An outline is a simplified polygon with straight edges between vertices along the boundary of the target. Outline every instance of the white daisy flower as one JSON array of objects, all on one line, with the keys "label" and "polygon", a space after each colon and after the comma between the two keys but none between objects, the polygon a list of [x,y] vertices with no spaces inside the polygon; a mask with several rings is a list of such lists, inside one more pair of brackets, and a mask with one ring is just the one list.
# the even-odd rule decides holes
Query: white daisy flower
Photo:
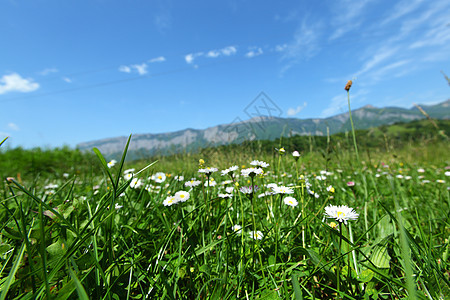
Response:
[{"label": "white daisy flower", "polygon": [[241,228],[243,228],[239,225],[237,224],[233,226],[232,229],[232,230],[238,234],[242,233],[241,232]]},{"label": "white daisy flower", "polygon": [[153,180],[157,183],[161,183],[165,181],[166,180],[166,176],[165,173],[161,172],[158,172],[154,174],[151,178]]},{"label": "white daisy flower", "polygon": [[214,172],[218,171],[218,169],[214,167],[206,167],[208,168],[199,169],[198,171],[199,173],[203,173],[208,176],[212,174]]},{"label": "white daisy flower", "polygon": [[178,203],[179,200],[174,196],[169,196],[163,201],[163,205],[166,206],[170,206],[174,204]]},{"label": "white daisy flower", "polygon": [[117,162],[117,161],[113,159],[112,161],[111,159],[111,161],[107,163],[108,168],[112,168]]},{"label": "white daisy flower", "polygon": [[175,197],[178,201],[183,202],[187,201],[190,197],[190,194],[188,192],[184,191],[179,191],[175,193]]},{"label": "white daisy flower", "polygon": [[285,186],[277,186],[273,188],[272,188],[274,193],[279,194],[292,194],[294,193],[293,189]]},{"label": "white daisy flower", "polygon": [[242,169],[241,171],[241,175],[245,177],[254,177],[256,175],[262,174],[263,172],[264,171],[260,168],[248,168],[246,169]]},{"label": "white daisy flower", "polygon": [[283,200],[285,204],[290,206],[295,207],[298,205],[298,201],[294,198],[290,196],[286,197]]},{"label": "white daisy flower", "polygon": [[201,184],[201,181],[199,180],[195,180],[197,179],[193,178],[189,181],[185,182],[185,186],[188,187],[195,187]]},{"label": "white daisy flower", "polygon": [[260,231],[250,231],[249,233],[251,238],[252,238],[256,240],[261,240],[264,236],[262,232]]},{"label": "white daisy flower", "polygon": [[355,220],[358,218],[359,214],[354,211],[354,209],[344,205],[338,206],[332,205],[328,205],[325,209],[325,216],[328,218],[333,218],[337,221],[342,222],[346,225],[348,220]]}]

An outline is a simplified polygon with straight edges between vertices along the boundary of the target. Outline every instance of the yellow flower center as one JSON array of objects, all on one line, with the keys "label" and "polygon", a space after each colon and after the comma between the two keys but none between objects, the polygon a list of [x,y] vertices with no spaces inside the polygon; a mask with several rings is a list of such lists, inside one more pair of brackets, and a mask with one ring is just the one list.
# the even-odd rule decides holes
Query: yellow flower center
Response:
[{"label": "yellow flower center", "polygon": [[340,218],[341,218],[345,217],[345,213],[340,211],[337,212],[337,217]]}]

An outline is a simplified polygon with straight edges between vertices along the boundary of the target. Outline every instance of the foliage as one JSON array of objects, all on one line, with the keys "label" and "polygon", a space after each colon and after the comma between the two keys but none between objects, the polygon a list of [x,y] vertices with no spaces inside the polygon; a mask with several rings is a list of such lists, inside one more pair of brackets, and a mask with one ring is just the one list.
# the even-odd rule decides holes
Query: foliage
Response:
[{"label": "foliage", "polygon": [[[99,152],[95,164],[90,155],[77,152],[72,155],[59,149],[54,153],[32,154],[42,167],[52,163],[52,168],[40,170],[38,180],[32,168],[18,160],[29,161],[29,153],[3,151],[1,160],[14,160],[18,167],[3,165],[11,173],[29,174],[20,178],[6,178],[0,186],[1,199],[0,216],[0,299],[219,299],[326,299],[335,298],[358,299],[442,299],[449,294],[449,214],[450,208],[448,142],[436,132],[416,140],[417,135],[408,135],[417,128],[400,126],[401,130],[390,127],[356,133],[361,153],[361,164],[356,162],[348,135],[331,136],[330,140],[314,137],[294,137],[266,144],[262,142],[205,150],[197,154],[182,154],[166,157],[142,171],[154,159],[124,164],[126,149],[120,162],[108,165]],[[359,215],[358,219],[336,227],[323,214],[328,204],[351,206]],[[208,167],[228,168],[234,164],[245,170],[256,159],[267,162],[262,175],[243,177],[238,169],[231,175],[222,176]],[[189,192],[189,199],[165,206],[165,200],[180,191]],[[283,185],[294,194],[274,194],[268,184]],[[282,200],[291,195],[299,202],[291,207]],[[240,192],[243,186],[259,186],[248,193]],[[199,186],[188,187],[192,177],[200,180]],[[369,134],[380,142],[375,148],[368,139]],[[290,155],[295,150],[303,152],[300,158]],[[396,140],[392,132],[408,139]],[[199,157],[207,161],[199,167]],[[260,232],[254,240],[250,232]]]}]

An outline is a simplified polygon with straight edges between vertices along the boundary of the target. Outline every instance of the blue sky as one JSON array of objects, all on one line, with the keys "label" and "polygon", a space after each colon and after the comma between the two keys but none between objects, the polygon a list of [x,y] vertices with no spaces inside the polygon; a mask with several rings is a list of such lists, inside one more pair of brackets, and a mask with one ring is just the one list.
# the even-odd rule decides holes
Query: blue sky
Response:
[{"label": "blue sky", "polygon": [[0,102],[2,114],[0,120],[0,138],[10,136],[7,146],[40,147],[74,146],[80,142],[139,133],[160,133],[192,128],[200,129],[249,118],[244,109],[263,91],[279,109],[281,117],[308,118],[321,118],[347,111],[345,84],[350,79],[355,80],[351,91],[352,109],[366,105],[411,107],[415,103],[428,104],[442,102],[449,98],[449,87],[440,71],[450,74],[450,2],[446,0],[412,0],[402,1],[367,0],[351,1],[335,0],[313,1],[204,1],[22,0],[1,0],[0,5]]}]

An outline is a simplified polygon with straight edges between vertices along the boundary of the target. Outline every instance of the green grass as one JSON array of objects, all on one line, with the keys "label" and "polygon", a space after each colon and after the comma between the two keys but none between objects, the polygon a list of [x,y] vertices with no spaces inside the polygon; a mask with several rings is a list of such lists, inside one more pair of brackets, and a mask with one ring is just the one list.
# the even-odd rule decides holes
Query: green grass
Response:
[{"label": "green grass", "polygon": [[[370,132],[356,132],[361,164],[355,162],[351,135],[332,136],[329,143],[315,143],[314,138],[300,148],[294,138],[275,141],[269,146],[265,142],[251,143],[241,147],[234,146],[205,149],[200,153],[158,157],[158,162],[138,174],[139,170],[154,162],[157,158],[126,163],[124,159],[109,169],[101,155],[93,161],[90,155],[57,156],[50,153],[40,154],[44,161],[51,157],[52,168],[38,174],[21,171],[12,167],[1,169],[4,179],[0,187],[0,278],[0,299],[327,299],[444,299],[449,293],[449,220],[450,202],[448,173],[450,145],[435,134],[416,140],[381,139],[377,147],[370,146],[362,137]],[[323,212],[329,204],[350,206],[359,214],[359,218],[333,228]],[[252,160],[262,160],[270,164],[261,176],[249,177],[238,176],[242,168],[249,168]],[[266,186],[271,183],[292,187],[293,194],[259,196],[272,190]],[[204,166],[220,168],[211,175],[216,185],[205,185],[208,177],[198,171],[200,157],[206,161]],[[190,199],[165,207],[162,202],[179,191],[188,191]],[[233,165],[240,167],[233,176],[221,176],[220,171]],[[243,194],[239,188],[253,184],[260,188],[253,194]],[[283,201],[289,195],[299,201],[296,207],[287,206]],[[135,176],[127,181],[124,176],[124,169],[135,168]],[[163,182],[158,182],[150,176],[161,171],[167,175]],[[184,184],[195,177],[202,184],[191,188]],[[232,198],[220,198],[227,186],[232,190]],[[289,153],[299,149],[303,154],[298,161]],[[261,239],[251,239],[250,231],[261,231]],[[27,161],[31,154],[24,151],[21,157]],[[273,148],[286,148],[284,156]],[[241,231],[232,230],[234,225],[241,225]],[[352,188],[346,184],[350,181],[356,182]],[[7,151],[1,155],[13,155]]]}]

